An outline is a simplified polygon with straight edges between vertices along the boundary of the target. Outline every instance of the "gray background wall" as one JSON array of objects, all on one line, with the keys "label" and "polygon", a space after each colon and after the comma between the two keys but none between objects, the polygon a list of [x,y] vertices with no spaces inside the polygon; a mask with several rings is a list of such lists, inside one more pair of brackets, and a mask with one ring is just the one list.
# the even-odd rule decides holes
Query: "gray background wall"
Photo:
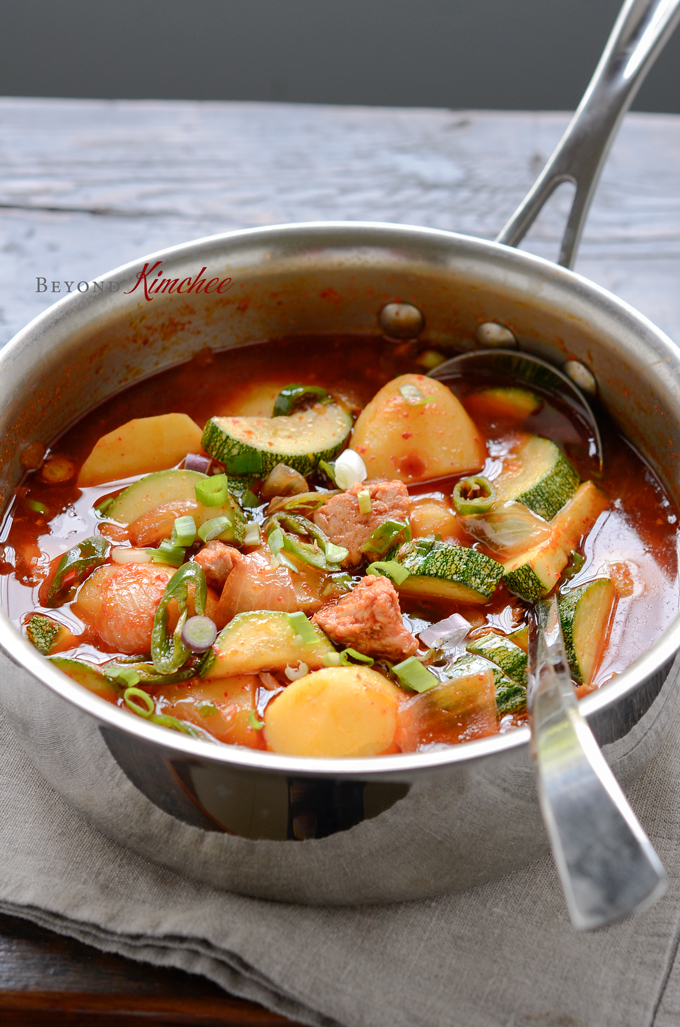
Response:
[{"label": "gray background wall", "polygon": [[[403,105],[508,109],[572,109],[577,104],[620,6],[619,0],[114,0],[3,0],[0,36],[0,94],[16,96],[270,100],[342,104]],[[635,101],[638,110],[680,112],[680,32],[675,34]]]}]

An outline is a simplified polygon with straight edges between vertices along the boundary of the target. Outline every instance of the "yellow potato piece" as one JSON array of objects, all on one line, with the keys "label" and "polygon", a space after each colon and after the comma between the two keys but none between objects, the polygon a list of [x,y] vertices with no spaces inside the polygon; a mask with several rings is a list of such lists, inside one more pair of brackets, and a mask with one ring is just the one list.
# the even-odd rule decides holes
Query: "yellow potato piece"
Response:
[{"label": "yellow potato piece", "polygon": [[[366,406],[356,422],[351,445],[363,458],[370,478],[384,478],[412,483],[480,469],[485,459],[484,439],[457,398],[440,382],[421,375],[406,374],[386,384]],[[425,402],[419,401],[419,393]]]},{"label": "yellow potato piece", "polygon": [[264,718],[267,747],[272,751],[284,754],[321,757],[361,757],[393,751],[400,692],[394,685],[376,671],[361,667],[332,667],[312,673],[294,682],[267,706]]},{"label": "yellow potato piece", "polygon": [[135,475],[164,470],[174,467],[187,453],[201,453],[201,428],[185,413],[171,413],[152,417],[133,419],[99,439],[80,471],[77,482],[80,487],[95,485]]}]

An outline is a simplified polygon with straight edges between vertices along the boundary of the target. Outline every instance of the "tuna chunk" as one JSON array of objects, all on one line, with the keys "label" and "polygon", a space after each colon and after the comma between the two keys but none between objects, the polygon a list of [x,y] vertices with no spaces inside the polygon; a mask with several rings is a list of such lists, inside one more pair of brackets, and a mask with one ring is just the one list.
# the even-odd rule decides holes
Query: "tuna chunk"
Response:
[{"label": "tuna chunk", "polygon": [[203,570],[208,584],[221,592],[228,575],[242,555],[236,549],[216,540],[212,540],[195,555],[194,560]]},{"label": "tuna chunk", "polygon": [[384,577],[366,575],[351,592],[342,598],[337,605],[324,608],[314,615],[313,621],[334,641],[340,645],[353,648],[365,655],[397,661],[414,654],[418,648],[418,641],[403,625],[397,593],[391,581]]},{"label": "tuna chunk", "polygon": [[[398,481],[378,481],[369,483],[361,483],[333,497],[313,514],[315,522],[329,537],[333,542],[348,549],[349,553],[344,566],[358,566],[365,556],[361,548],[371,533],[381,524],[388,520],[404,521],[408,515],[410,506],[408,491],[405,485]],[[371,498],[371,512],[367,514],[360,513],[357,496],[360,490],[368,490]]]}]

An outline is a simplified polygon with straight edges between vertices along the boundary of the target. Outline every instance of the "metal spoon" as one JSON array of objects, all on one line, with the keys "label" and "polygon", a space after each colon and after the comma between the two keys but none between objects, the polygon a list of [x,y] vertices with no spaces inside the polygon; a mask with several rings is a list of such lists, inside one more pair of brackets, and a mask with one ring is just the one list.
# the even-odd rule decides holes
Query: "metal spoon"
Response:
[{"label": "metal spoon", "polygon": [[532,731],[532,751],[536,772],[539,802],[574,928],[583,930],[605,926],[627,915],[648,908],[667,890],[665,870],[607,763],[585,719],[581,716],[575,696],[563,641],[556,597],[538,604],[530,637],[528,706]]},{"label": "metal spoon", "polygon": [[591,408],[584,394],[567,374],[545,361],[530,354],[510,349],[494,349],[468,352],[459,355],[438,366],[429,373],[429,377],[444,380],[467,374],[507,377],[514,385],[519,381],[560,396],[586,424],[590,435],[590,455],[598,460],[600,472],[603,466],[603,450],[600,432]]}]

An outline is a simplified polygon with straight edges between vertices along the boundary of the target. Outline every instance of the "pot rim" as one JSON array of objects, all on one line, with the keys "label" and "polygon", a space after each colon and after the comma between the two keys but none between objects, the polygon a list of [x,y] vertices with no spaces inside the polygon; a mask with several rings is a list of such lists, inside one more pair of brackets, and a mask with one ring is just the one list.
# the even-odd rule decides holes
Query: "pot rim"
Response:
[{"label": "pot rim", "polygon": [[[266,772],[275,771],[286,775],[343,778],[392,778],[486,757],[527,745],[531,737],[528,725],[501,734],[431,751],[356,758],[325,758],[289,756],[191,738],[150,723],[90,693],[55,668],[16,630],[6,613],[0,609],[0,646],[15,663],[69,702],[101,722],[176,753]],[[392,223],[357,221],[312,221],[243,229],[199,238],[141,256],[98,277],[96,281],[134,281],[141,264],[156,260],[184,259],[198,252],[244,241],[274,242],[301,234],[345,236],[345,244],[352,235],[367,234],[363,244],[371,248],[421,239],[477,250],[478,255],[540,272],[542,276],[578,292],[580,296],[653,334],[656,344],[667,349],[669,358],[679,359],[678,349],[669,338],[646,317],[602,287],[575,272],[536,255],[494,242],[445,230]],[[649,649],[620,674],[578,702],[586,718],[605,711],[670,661],[680,648],[680,612]],[[71,313],[98,303],[100,312],[103,298],[89,293],[73,293],[58,300],[21,329],[0,352],[0,372],[17,348],[61,322]],[[105,299],[107,309],[115,304],[114,293]]]}]

